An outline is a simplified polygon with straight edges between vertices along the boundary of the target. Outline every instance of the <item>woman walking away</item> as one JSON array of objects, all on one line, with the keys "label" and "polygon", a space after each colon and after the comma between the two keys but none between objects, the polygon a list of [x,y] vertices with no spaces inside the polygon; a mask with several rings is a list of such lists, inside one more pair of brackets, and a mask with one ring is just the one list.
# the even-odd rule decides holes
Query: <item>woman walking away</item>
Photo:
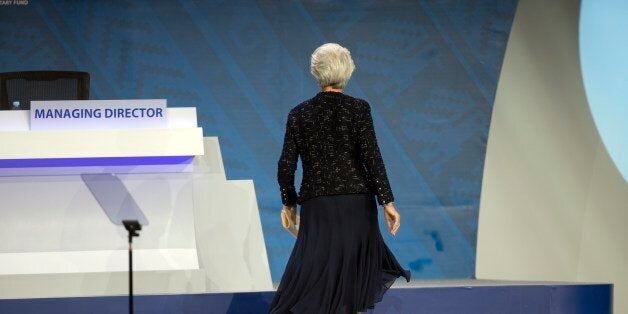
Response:
[{"label": "woman walking away", "polygon": [[[296,207],[300,204],[300,223],[295,243],[276,293],[271,303],[269,313],[328,314],[350,314],[366,312],[379,302],[395,280],[401,276],[410,282],[410,272],[402,268],[383,240],[378,223],[378,204],[382,206],[389,231],[395,235],[400,225],[400,216],[393,204],[394,199],[375,134],[370,105],[367,101],[346,95],[343,91],[355,67],[349,51],[338,44],[328,43],[316,48],[311,58],[311,71],[321,89],[315,96],[292,108],[288,115],[282,152],[278,162],[278,177],[283,207],[292,221],[296,221]],[[303,177],[298,196],[293,184],[299,155],[302,161]]]}]

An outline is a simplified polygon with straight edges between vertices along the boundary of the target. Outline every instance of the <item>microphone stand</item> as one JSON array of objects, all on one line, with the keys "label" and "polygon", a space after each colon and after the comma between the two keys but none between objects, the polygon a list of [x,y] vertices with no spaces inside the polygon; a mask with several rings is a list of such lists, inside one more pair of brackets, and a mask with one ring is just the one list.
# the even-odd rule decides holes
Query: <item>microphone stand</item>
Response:
[{"label": "microphone stand", "polygon": [[122,222],[125,228],[128,232],[128,242],[129,264],[129,313],[132,314],[134,313],[133,300],[133,273],[132,252],[132,237],[139,237],[139,234],[136,232],[141,230],[141,226],[137,220],[123,220]]}]

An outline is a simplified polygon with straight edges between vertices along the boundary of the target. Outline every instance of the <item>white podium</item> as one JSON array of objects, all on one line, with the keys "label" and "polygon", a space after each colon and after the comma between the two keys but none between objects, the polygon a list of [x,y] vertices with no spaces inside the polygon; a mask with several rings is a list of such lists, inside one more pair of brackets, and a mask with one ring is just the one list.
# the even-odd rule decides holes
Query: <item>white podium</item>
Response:
[{"label": "white podium", "polygon": [[21,298],[125,294],[128,288],[126,280],[127,258],[126,230],[111,223],[81,179],[82,173],[116,173],[146,216],[149,223],[134,242],[135,293],[187,293],[271,290],[272,284],[253,184],[251,180],[226,180],[217,137],[203,138],[202,129],[197,126],[195,108],[167,108],[167,128],[30,131],[28,111],[0,111],[0,239],[0,298]]}]

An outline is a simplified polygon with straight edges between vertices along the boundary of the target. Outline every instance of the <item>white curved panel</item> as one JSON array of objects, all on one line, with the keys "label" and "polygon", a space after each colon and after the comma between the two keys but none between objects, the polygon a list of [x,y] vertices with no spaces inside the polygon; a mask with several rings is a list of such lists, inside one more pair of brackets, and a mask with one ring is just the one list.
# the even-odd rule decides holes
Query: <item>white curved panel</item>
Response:
[{"label": "white curved panel", "polygon": [[628,230],[625,226],[628,222],[628,185],[613,163],[606,151],[595,126],[584,91],[579,58],[578,39],[579,0],[521,0],[517,10],[505,55],[495,100],[487,147],[480,205],[475,277],[485,279],[608,282],[614,283],[614,310],[618,313],[628,313],[628,276],[628,249],[623,240],[628,237]]}]

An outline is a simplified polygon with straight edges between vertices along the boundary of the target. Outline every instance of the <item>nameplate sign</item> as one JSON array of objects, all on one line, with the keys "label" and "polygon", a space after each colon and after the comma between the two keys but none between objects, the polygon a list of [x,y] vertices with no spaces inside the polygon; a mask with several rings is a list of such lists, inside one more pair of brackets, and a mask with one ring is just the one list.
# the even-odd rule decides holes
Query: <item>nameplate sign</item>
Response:
[{"label": "nameplate sign", "polygon": [[30,130],[56,130],[79,129],[98,129],[167,128],[166,111],[166,99],[133,99],[131,100],[75,100],[67,101],[31,101],[30,118]]}]

